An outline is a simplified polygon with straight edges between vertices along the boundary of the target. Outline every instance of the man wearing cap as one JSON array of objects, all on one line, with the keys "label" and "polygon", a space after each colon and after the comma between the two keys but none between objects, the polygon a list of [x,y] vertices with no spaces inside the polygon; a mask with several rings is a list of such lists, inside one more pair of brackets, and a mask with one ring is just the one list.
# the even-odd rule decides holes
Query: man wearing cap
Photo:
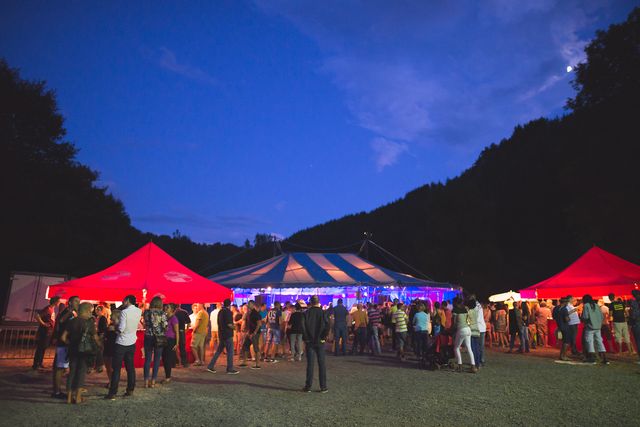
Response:
[{"label": "man wearing cap", "polygon": [[307,360],[306,381],[302,392],[310,392],[313,383],[314,357],[318,360],[319,374],[320,392],[327,393],[326,375],[325,354],[324,346],[326,337],[328,333],[328,327],[329,323],[326,315],[320,306],[318,296],[311,296],[309,307],[304,315],[303,328],[303,338],[305,342]]}]

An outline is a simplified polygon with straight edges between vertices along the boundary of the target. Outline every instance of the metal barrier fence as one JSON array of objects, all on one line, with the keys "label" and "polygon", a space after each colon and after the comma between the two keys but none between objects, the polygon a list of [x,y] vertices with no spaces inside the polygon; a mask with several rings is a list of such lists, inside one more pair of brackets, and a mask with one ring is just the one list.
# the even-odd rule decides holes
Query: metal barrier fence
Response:
[{"label": "metal barrier fence", "polygon": [[[36,338],[37,326],[10,326],[0,325],[0,359],[29,359],[34,357],[36,346]],[[53,358],[55,351],[54,347],[49,346],[45,352],[45,358]]]}]

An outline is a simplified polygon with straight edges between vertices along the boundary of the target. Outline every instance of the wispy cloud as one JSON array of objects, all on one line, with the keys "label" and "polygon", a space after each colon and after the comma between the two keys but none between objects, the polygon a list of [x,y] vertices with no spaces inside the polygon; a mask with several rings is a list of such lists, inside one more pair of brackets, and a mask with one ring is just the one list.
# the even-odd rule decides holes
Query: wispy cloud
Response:
[{"label": "wispy cloud", "polygon": [[258,1],[258,5],[267,13],[281,15],[317,43],[323,53],[322,72],[327,73],[345,96],[345,101],[357,124],[373,134],[370,142],[375,168],[379,171],[398,163],[401,156],[413,145],[430,147],[435,144],[453,147],[452,153],[469,151],[456,149],[461,145],[479,148],[507,136],[513,125],[558,110],[571,93],[565,68],[584,60],[583,48],[597,27],[602,24],[601,14],[613,8],[612,4],[601,0],[545,0],[526,2],[503,0],[444,2],[322,2],[288,0]]},{"label": "wispy cloud", "polygon": [[161,47],[154,56],[156,63],[162,68],[178,75],[197,82],[213,86],[219,85],[219,81],[214,77],[201,68],[183,61],[179,61],[175,52],[165,47]]},{"label": "wispy cloud", "polygon": [[386,167],[394,165],[397,162],[400,155],[408,150],[408,146],[406,143],[396,142],[380,137],[376,137],[371,142],[371,147],[374,153],[375,160],[377,171],[380,172]]}]

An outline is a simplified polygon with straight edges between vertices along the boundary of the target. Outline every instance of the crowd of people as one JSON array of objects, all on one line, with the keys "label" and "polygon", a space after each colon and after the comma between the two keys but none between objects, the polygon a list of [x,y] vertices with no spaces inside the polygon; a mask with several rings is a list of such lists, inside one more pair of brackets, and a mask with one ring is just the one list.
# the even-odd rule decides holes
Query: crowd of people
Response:
[{"label": "crowd of people", "polygon": [[[144,388],[151,388],[171,382],[173,368],[190,366],[187,349],[187,330],[191,329],[191,352],[194,366],[205,366],[207,339],[213,354],[205,370],[216,374],[216,363],[221,355],[226,354],[226,374],[237,375],[239,368],[262,369],[261,364],[272,364],[284,360],[300,362],[306,354],[307,374],[303,391],[311,391],[316,363],[319,373],[320,392],[327,392],[325,353],[326,342],[335,356],[356,355],[380,356],[384,350],[393,351],[400,362],[409,358],[423,361],[436,356],[457,371],[464,371],[461,347],[466,349],[470,372],[476,373],[485,363],[485,347],[505,348],[509,352],[526,353],[537,347],[550,347],[549,320],[557,324],[556,337],[560,342],[560,361],[569,361],[571,356],[580,356],[584,363],[596,363],[596,353],[603,364],[608,364],[604,342],[616,343],[619,352],[625,343],[629,354],[636,353],[629,335],[631,331],[637,343],[640,338],[640,291],[634,290],[632,300],[626,302],[610,294],[608,303],[585,294],[580,300],[570,296],[554,301],[511,301],[504,303],[480,303],[473,295],[459,296],[450,301],[434,302],[416,299],[407,304],[397,300],[380,303],[358,303],[349,308],[339,298],[336,305],[321,306],[317,296],[311,297],[308,304],[303,300],[281,303],[276,301],[271,307],[251,301],[237,306],[227,299],[220,305],[193,304],[191,314],[175,303],[164,303],[159,296],[139,307],[134,296],[126,296],[120,306],[83,302],[77,297],[71,297],[65,306],[56,296],[36,316],[39,323],[33,369],[42,369],[45,350],[54,340],[53,396],[66,399],[68,403],[82,403],[85,377],[88,372],[106,373],[107,399],[116,399],[123,363],[127,374],[126,397],[133,396],[136,384],[134,361],[138,330],[144,330]],[[157,382],[161,363],[164,371],[164,380]],[[577,342],[580,337],[583,351],[578,353]],[[578,337],[578,326],[583,323],[582,336]],[[63,376],[66,371],[67,377],[63,392]]]}]

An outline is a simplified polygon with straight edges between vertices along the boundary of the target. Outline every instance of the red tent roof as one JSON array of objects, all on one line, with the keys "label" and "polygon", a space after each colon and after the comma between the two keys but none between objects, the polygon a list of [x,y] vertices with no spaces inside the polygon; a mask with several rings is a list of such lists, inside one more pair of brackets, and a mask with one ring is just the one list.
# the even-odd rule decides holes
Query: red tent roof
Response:
[{"label": "red tent roof", "polygon": [[523,298],[535,297],[537,291],[537,298],[560,298],[567,295],[580,296],[588,293],[595,297],[599,297],[613,293],[617,296],[630,296],[633,289],[637,289],[640,282],[640,266],[636,265],[599,248],[594,246],[563,271],[541,282],[520,291]]},{"label": "red tent roof", "polygon": [[141,302],[144,298],[148,301],[156,295],[162,296],[165,302],[184,303],[208,303],[219,302],[232,297],[232,291],[227,288],[201,276],[187,268],[153,243],[148,243],[143,247],[107,269],[91,275],[49,287],[48,297],[57,295],[66,298],[76,295],[83,300],[106,301],[120,301],[127,295],[132,294]]}]

